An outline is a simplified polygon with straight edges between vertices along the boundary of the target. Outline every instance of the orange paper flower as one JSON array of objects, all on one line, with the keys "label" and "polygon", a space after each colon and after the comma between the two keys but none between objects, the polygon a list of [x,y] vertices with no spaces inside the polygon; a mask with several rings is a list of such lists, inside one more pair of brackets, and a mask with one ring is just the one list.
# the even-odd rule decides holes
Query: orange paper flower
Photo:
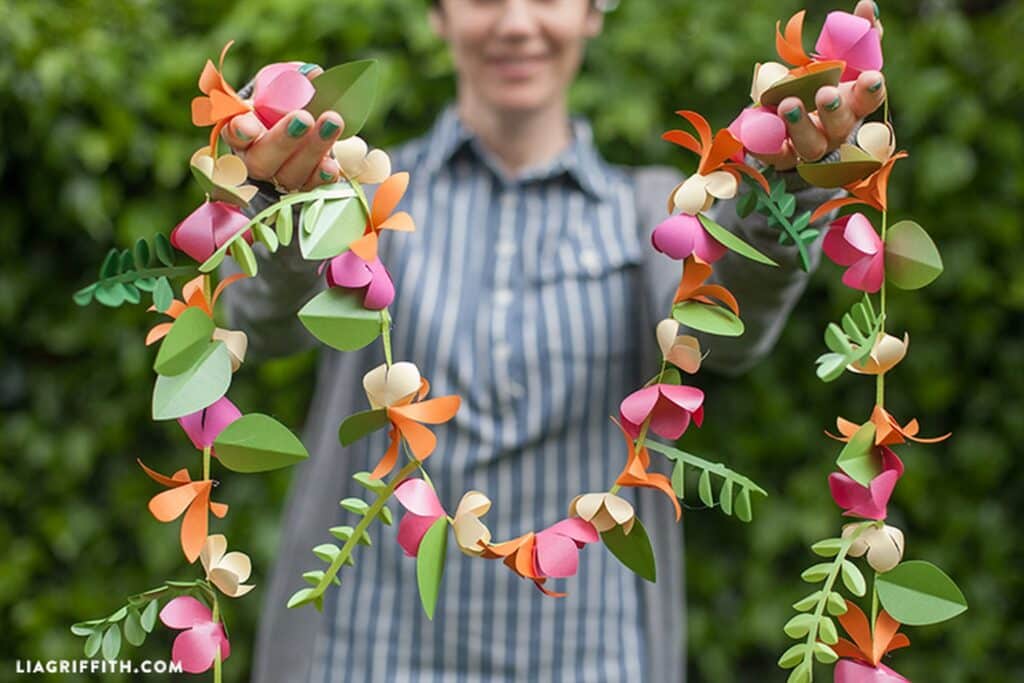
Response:
[{"label": "orange paper flower", "polygon": [[734,314],[739,315],[739,307],[735,296],[724,286],[713,284],[703,284],[712,273],[712,267],[691,255],[684,262],[683,276],[677,289],[673,302],[678,303],[689,300],[695,300],[703,303],[715,305],[712,299],[718,299],[730,309]]},{"label": "orange paper flower", "polygon": [[193,481],[185,467],[179,470],[171,477],[167,477],[152,470],[143,464],[141,460],[136,460],[149,477],[169,489],[154,496],[148,504],[149,510],[158,521],[171,522],[184,514],[180,532],[181,546],[188,561],[192,563],[199,557],[208,534],[208,512],[212,512],[217,518],[224,518],[228,511],[228,505],[211,501],[212,480]]},{"label": "orange paper flower", "polygon": [[415,230],[415,225],[411,215],[404,211],[394,212],[405,193],[409,183],[409,173],[401,172],[390,176],[379,186],[374,195],[369,218],[363,236],[349,245],[350,249],[365,261],[370,262],[377,258],[378,234],[384,229],[410,232]]},{"label": "orange paper flower", "polygon": [[[707,176],[716,171],[729,172],[738,182],[740,173],[746,174],[757,182],[767,192],[771,191],[766,179],[758,171],[746,164],[734,159],[738,155],[742,154],[743,144],[726,129],[721,129],[712,136],[711,126],[703,116],[696,112],[688,110],[680,110],[676,113],[690,122],[698,134],[698,138],[683,130],[670,130],[663,134],[661,138],[691,151],[700,156],[698,175]],[[670,196],[670,204],[676,192],[678,185]],[[669,212],[674,210],[670,205]]]},{"label": "orange paper flower", "polygon": [[[237,273],[222,280],[210,295],[210,283],[208,275],[200,275],[187,282],[182,288],[182,300],[175,299],[164,313],[176,320],[187,308],[195,307],[199,308],[212,318],[214,305],[218,297],[226,287],[247,276],[243,273]],[[148,346],[163,338],[170,330],[172,323],[159,323],[148,331],[145,343]],[[151,305],[147,310],[152,311],[157,309]]]},{"label": "orange paper flower", "polygon": [[454,417],[460,405],[460,397],[452,395],[423,400],[429,391],[429,383],[424,377],[415,396],[409,397],[386,407],[387,415],[391,423],[389,434],[390,444],[385,454],[371,473],[371,478],[380,479],[392,471],[397,462],[401,439],[407,442],[414,457],[420,461],[425,460],[435,450],[437,441],[436,435],[423,424],[441,424],[450,420]]},{"label": "orange paper flower", "polygon": [[619,422],[612,419],[622,432],[625,439],[628,453],[626,465],[615,481],[616,485],[627,487],[640,487],[656,489],[661,491],[670,498],[675,508],[677,522],[681,517],[681,507],[669,480],[665,475],[648,471],[650,464],[650,457],[647,447],[636,448],[636,444]]},{"label": "orange paper flower", "polygon": [[191,104],[192,120],[194,125],[201,127],[214,126],[211,132],[209,146],[214,153],[217,148],[217,141],[221,130],[231,119],[252,109],[223,78],[222,72],[224,59],[234,41],[229,41],[222,50],[217,68],[208,59],[198,81],[199,89],[205,95],[195,97]]},{"label": "orange paper flower", "polygon": [[873,629],[869,627],[868,619],[862,610],[854,603],[846,600],[847,612],[837,618],[853,641],[841,637],[832,648],[839,657],[854,659],[877,667],[885,654],[910,645],[910,639],[904,634],[899,632],[900,623],[894,619],[884,610],[879,611]]},{"label": "orange paper flower", "polygon": [[[909,440],[921,443],[935,443],[943,441],[951,436],[951,432],[941,436],[928,438],[917,437],[920,428],[916,418],[901,426],[893,416],[880,406],[876,405],[869,420],[875,425],[875,446],[886,446],[904,443]],[[847,443],[862,425],[848,420],[842,417],[837,417],[837,427],[841,436],[834,435],[826,430],[826,434],[832,438]]]}]

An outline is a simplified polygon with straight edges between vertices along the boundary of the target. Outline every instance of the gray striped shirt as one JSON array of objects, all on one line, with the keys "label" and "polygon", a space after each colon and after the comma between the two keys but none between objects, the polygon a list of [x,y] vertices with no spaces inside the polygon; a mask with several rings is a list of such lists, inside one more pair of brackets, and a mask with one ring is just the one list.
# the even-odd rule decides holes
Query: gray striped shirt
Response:
[{"label": "gray striped shirt", "polygon": [[[653,324],[668,313],[680,265],[651,249],[648,233],[663,216],[665,198],[680,176],[675,170],[618,168],[599,158],[587,123],[574,120],[572,145],[552,162],[508,179],[449,107],[428,134],[393,152],[394,167],[413,174],[402,207],[416,218],[417,232],[385,234],[381,255],[395,282],[393,344],[395,360],[412,360],[432,383],[432,395],[459,394],[464,402],[455,420],[436,429],[440,444],[426,465],[449,512],[467,489],[481,489],[495,502],[485,521],[499,541],[545,527],[565,517],[568,503],[577,493],[606,490],[626,461],[622,437],[607,416],[655,371]],[[388,447],[384,431],[343,450],[336,429],[345,416],[368,407],[360,384],[363,373],[384,360],[379,344],[352,354],[321,348],[316,391],[303,436],[312,457],[299,467],[290,494],[280,547],[265,599],[256,658],[256,681],[367,682],[381,681],[682,681],[685,677],[685,613],[682,563],[683,535],[661,493],[625,489],[656,543],[659,581],[653,587],[626,570],[598,543],[582,550],[578,575],[553,587],[570,592],[565,599],[549,599],[498,562],[466,558],[450,547],[440,600],[433,623],[425,618],[418,603],[414,560],[404,556],[390,527],[374,529],[374,545],[357,550],[355,567],[341,571],[342,586],[328,591],[323,616],[310,609],[285,610],[286,597],[302,586],[301,573],[320,565],[309,549],[329,539],[328,527],[352,522],[336,501],[359,492],[350,474],[371,468]],[[720,203],[716,218],[783,264],[771,270],[729,255],[716,265],[716,274],[739,298],[748,332],[738,340],[711,338],[706,368],[739,373],[769,351],[806,283],[791,247],[778,247],[774,233],[755,216],[739,224],[729,203]],[[292,246],[270,259],[260,251],[260,277],[239,283],[225,292],[232,324],[249,332],[252,357],[288,354],[314,345],[294,314],[324,283]],[[805,207],[824,201],[824,193],[806,189],[797,194]],[[714,413],[712,396],[707,419],[729,419]]]}]

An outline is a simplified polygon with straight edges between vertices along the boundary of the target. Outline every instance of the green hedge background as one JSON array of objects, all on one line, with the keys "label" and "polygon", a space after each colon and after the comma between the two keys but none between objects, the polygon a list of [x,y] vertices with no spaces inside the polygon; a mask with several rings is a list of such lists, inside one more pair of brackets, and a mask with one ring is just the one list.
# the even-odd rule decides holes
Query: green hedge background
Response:
[{"label": "green hedge background", "polygon": [[[107,248],[170,229],[202,199],[188,175],[187,160],[206,135],[189,124],[189,105],[203,61],[235,38],[226,73],[237,86],[266,62],[297,58],[329,65],[369,55],[384,59],[387,87],[365,135],[383,147],[423,131],[452,92],[451,64],[425,23],[425,0],[253,0],[212,3],[196,0],[35,0],[5,4],[0,29],[0,256],[0,324],[3,330],[0,389],[3,474],[0,478],[0,680],[13,674],[14,658],[77,658],[82,642],[67,631],[71,622],[106,615],[126,596],[168,579],[195,576],[181,561],[176,525],[157,524],[144,508],[154,488],[133,462],[137,456],[167,473],[195,457],[176,425],[150,422],[151,352],[141,341],[154,316],[136,309],[76,308],[70,294],[91,280]],[[911,354],[890,378],[888,406],[899,418],[920,417],[925,434],[955,431],[948,443],[902,449],[909,472],[897,489],[891,520],[908,533],[907,557],[931,559],[950,573],[967,594],[972,610],[945,626],[909,629],[914,647],[894,656],[894,667],[918,683],[1024,680],[1019,519],[1024,483],[1016,460],[1024,432],[1022,214],[1024,210],[1024,73],[1024,2],[925,0],[883,3],[888,76],[898,140],[912,155],[897,167],[891,188],[894,218],[915,218],[933,234],[946,258],[946,274],[924,291],[892,295],[890,330],[911,330]],[[787,643],[780,629],[804,588],[797,573],[812,561],[807,544],[834,533],[841,521],[824,482],[837,448],[821,434],[839,414],[861,418],[872,401],[871,380],[848,375],[826,386],[812,372],[826,321],[836,319],[856,297],[839,283],[840,269],[824,264],[772,358],[744,377],[710,386],[707,426],[686,436],[690,449],[723,458],[771,490],[751,526],[702,510],[687,513],[691,680],[713,682],[785,680],[773,663]],[[658,138],[680,107],[697,109],[722,126],[746,99],[752,62],[773,57],[773,23],[800,7],[795,1],[720,2],[624,0],[593,45],[573,96],[575,108],[591,117],[603,152],[614,161],[688,165],[692,161]],[[221,496],[233,509],[222,529],[254,557],[256,593],[227,607],[233,648],[225,680],[247,681],[254,630],[289,474],[234,477]],[[243,410],[275,413],[289,425],[301,425],[311,389],[314,358],[308,354],[244,369],[231,393]],[[160,629],[133,658],[169,658],[172,634]],[[810,42],[831,3],[809,5]]]}]

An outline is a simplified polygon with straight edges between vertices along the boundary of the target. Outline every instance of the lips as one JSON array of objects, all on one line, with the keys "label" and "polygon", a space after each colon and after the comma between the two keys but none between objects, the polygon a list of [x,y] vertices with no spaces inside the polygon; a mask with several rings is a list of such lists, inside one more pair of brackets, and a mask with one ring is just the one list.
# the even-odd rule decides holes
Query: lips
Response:
[{"label": "lips", "polygon": [[502,78],[514,80],[529,78],[549,60],[546,56],[502,56],[486,58],[487,63],[491,68],[495,69]]}]

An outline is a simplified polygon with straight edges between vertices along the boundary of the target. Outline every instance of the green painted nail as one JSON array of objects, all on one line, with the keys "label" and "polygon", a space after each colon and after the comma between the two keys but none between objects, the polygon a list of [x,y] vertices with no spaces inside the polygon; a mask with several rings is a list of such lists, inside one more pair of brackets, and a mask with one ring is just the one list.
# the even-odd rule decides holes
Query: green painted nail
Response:
[{"label": "green painted nail", "polygon": [[795,123],[799,120],[801,115],[801,111],[799,107],[795,107],[784,114],[786,119],[791,123]]},{"label": "green painted nail", "polygon": [[830,112],[834,111],[838,109],[841,103],[841,98],[837,95],[835,99],[831,102],[825,105],[825,109]]},{"label": "green painted nail", "polygon": [[321,125],[319,133],[320,137],[325,140],[331,137],[338,129],[339,125],[331,120],[327,120]]},{"label": "green painted nail", "polygon": [[322,169],[319,173],[319,174],[322,180],[327,181],[329,181],[333,179],[334,175],[323,170]]},{"label": "green painted nail", "polygon": [[869,85],[868,91],[872,93],[877,92],[881,88],[883,84],[883,80],[880,78],[877,82],[870,86]]},{"label": "green painted nail", "polygon": [[300,74],[305,75],[315,69],[319,68],[318,64],[310,63],[305,63],[300,66],[298,70]]},{"label": "green painted nail", "polygon": [[878,19],[880,18],[880,10],[879,6],[877,2],[872,2],[873,6],[874,14],[875,18]]},{"label": "green painted nail", "polygon": [[252,138],[240,129],[235,129],[234,133],[237,138],[242,141],[248,141]]},{"label": "green painted nail", "polygon": [[293,118],[289,123],[287,127],[287,132],[290,137],[300,137],[308,130],[310,126],[298,118]]}]

